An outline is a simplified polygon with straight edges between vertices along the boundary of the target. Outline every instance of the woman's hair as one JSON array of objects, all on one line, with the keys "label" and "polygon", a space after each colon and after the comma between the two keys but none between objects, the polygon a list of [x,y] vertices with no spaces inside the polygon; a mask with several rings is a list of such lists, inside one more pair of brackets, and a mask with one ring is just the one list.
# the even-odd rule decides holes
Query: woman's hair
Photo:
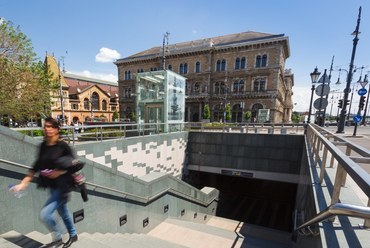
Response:
[{"label": "woman's hair", "polygon": [[59,122],[55,119],[51,117],[47,117],[45,120],[45,124],[47,122],[51,124],[53,128],[57,128],[60,129],[60,127]]}]

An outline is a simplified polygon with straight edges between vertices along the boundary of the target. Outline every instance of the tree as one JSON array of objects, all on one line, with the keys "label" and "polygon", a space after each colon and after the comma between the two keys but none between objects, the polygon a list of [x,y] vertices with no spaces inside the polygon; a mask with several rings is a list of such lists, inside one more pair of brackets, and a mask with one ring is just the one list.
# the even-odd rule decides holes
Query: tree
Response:
[{"label": "tree", "polygon": [[119,117],[118,112],[116,109],[113,113],[112,120],[113,118],[113,122],[114,121],[118,120]]},{"label": "tree", "polygon": [[300,121],[300,116],[298,112],[293,112],[291,118],[292,122],[295,123],[299,123]]},{"label": "tree", "polygon": [[0,86],[0,116],[8,115],[19,121],[25,121],[30,119],[34,119],[42,113],[49,114],[50,112],[51,99],[50,94],[56,87],[55,83],[50,80],[51,76],[43,62],[37,60],[31,42],[26,35],[21,32],[19,27],[14,27],[12,22],[0,19]]},{"label": "tree", "polygon": [[226,121],[230,121],[231,119],[231,110],[229,102],[226,106],[226,111],[225,109],[226,113],[226,118],[225,116]]},{"label": "tree", "polygon": [[251,111],[246,111],[245,114],[245,120],[248,121],[250,120],[251,116]]},{"label": "tree", "polygon": [[203,119],[210,119],[211,113],[210,114],[210,109],[208,104],[206,104],[204,105],[203,114]]}]

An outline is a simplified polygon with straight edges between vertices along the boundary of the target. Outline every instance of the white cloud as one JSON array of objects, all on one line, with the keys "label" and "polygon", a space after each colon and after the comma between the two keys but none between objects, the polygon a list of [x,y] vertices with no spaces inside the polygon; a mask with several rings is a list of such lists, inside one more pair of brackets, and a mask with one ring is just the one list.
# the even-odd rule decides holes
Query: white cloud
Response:
[{"label": "white cloud", "polygon": [[120,58],[121,55],[115,50],[110,49],[105,47],[102,47],[99,51],[99,53],[95,56],[95,60],[96,62],[105,63],[109,63],[115,61],[115,60]]},{"label": "white cloud", "polygon": [[82,76],[87,77],[94,79],[98,79],[111,82],[118,82],[118,80],[117,76],[110,73],[111,74],[95,73],[91,72],[87,70],[85,70],[81,72],[69,71],[67,72],[69,73]]},{"label": "white cloud", "polygon": [[199,32],[196,30],[192,30],[192,34],[197,34]]}]

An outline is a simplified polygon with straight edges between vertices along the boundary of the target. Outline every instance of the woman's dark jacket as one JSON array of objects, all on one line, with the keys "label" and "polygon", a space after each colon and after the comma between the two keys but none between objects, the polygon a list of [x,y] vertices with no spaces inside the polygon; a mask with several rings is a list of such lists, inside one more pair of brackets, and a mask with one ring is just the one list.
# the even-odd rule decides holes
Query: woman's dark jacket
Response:
[{"label": "woman's dark jacket", "polygon": [[[53,170],[58,168],[58,160],[62,157],[69,156],[74,157],[72,150],[67,143],[63,141],[59,141],[54,145],[47,145],[45,140],[40,146],[39,154],[37,159],[34,165],[32,170],[35,172],[39,172],[46,169],[51,169]],[[50,179],[40,174],[38,181],[38,187],[60,189],[64,194],[70,192],[73,186],[73,178],[70,171],[67,170],[67,173],[63,174],[58,177],[54,179]]]}]

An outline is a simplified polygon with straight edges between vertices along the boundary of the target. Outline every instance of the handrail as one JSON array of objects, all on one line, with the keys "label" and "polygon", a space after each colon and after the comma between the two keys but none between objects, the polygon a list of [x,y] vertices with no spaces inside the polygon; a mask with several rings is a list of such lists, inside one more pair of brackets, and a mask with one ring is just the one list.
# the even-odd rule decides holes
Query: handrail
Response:
[{"label": "handrail", "polygon": [[297,228],[296,227],[295,231],[299,231],[302,229],[318,223],[325,220],[338,215],[343,215],[351,217],[361,218],[366,219],[370,219],[370,207],[359,206],[348,204],[341,203],[338,203],[331,205],[324,210],[319,213],[314,217],[310,220],[301,225]]},{"label": "handrail", "polygon": [[[338,162],[351,177],[367,196],[370,198],[370,175],[359,165],[347,156],[339,149],[333,144],[325,137],[310,124],[309,126],[309,130],[319,137],[320,140],[325,146],[332,154]],[[356,147],[356,144],[351,143],[352,147]],[[332,133],[328,132],[329,133],[333,135]]]},{"label": "handrail", "polygon": [[[211,198],[208,202],[197,199],[194,199],[183,193],[177,190],[170,187],[167,188],[153,195],[146,197],[144,197],[134,194],[108,187],[103,186],[98,184],[95,184],[90,182],[86,182],[86,184],[91,186],[95,188],[94,191],[97,187],[98,188],[102,189],[121,194],[126,198],[131,200],[135,200],[145,204],[150,202],[154,200],[167,193],[173,193],[178,196],[186,198],[191,201],[200,204],[204,206],[207,206],[217,198],[216,196]],[[24,169],[31,169],[31,167],[18,163],[6,160],[0,158],[0,162],[13,165]]]}]

